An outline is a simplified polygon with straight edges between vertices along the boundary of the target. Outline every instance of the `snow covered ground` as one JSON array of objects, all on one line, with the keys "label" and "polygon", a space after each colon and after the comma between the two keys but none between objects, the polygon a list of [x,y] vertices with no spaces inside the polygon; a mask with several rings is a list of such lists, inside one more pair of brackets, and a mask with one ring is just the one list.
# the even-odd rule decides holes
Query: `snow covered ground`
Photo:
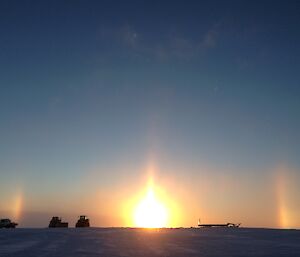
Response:
[{"label": "snow covered ground", "polygon": [[47,228],[43,229],[0,229],[0,257],[31,257],[35,256],[42,257],[52,257],[107,256],[141,256],[145,257],[150,256],[199,256],[208,257],[219,256],[223,257],[228,256],[232,257],[237,256],[275,256],[279,256],[300,257],[300,230],[248,229],[244,228],[236,229],[217,228],[195,229],[165,229],[157,230],[102,228],[86,228],[78,229],[73,228],[65,229],[67,228],[50,229]]}]

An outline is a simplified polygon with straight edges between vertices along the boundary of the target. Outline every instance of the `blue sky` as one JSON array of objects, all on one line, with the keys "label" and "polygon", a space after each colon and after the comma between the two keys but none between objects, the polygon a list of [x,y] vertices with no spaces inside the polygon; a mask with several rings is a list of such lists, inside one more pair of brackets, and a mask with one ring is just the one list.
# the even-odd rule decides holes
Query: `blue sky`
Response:
[{"label": "blue sky", "polygon": [[[60,204],[76,201],[77,194],[95,193],[97,188],[130,187],[136,185],[136,179],[144,176],[144,168],[149,161],[159,167],[156,176],[157,183],[172,194],[172,189],[162,184],[169,177],[196,198],[198,191],[190,186],[191,181],[180,181],[180,178],[194,178],[211,174],[213,180],[222,173],[226,177],[241,177],[241,185],[263,179],[268,181],[279,165],[293,177],[299,178],[300,81],[299,18],[300,4],[296,1],[217,1],[202,3],[195,1],[142,2],[138,1],[2,1],[0,5],[0,85],[1,89],[0,100],[0,174],[6,178],[0,182],[0,192],[7,197],[13,196],[17,187],[24,198],[23,209],[55,213],[55,204],[49,207],[41,205],[42,199],[52,199],[58,195],[67,195],[67,199],[60,199]],[[289,199],[291,213],[299,213],[299,208],[293,207],[300,196],[299,189]],[[0,211],[10,214],[10,207],[0,204]],[[82,183],[96,166],[93,175],[83,188]],[[265,225],[255,220],[249,220],[249,225]],[[300,182],[294,181],[291,189],[296,188]],[[66,212],[74,214],[74,208],[69,207]],[[190,224],[193,220],[187,219],[182,224]],[[25,225],[36,225],[29,219]],[[202,173],[203,165],[210,171]],[[257,185],[263,193],[264,185]],[[270,226],[281,226],[274,221]],[[241,189],[241,196],[248,194]],[[291,221],[291,227],[299,224]]]}]

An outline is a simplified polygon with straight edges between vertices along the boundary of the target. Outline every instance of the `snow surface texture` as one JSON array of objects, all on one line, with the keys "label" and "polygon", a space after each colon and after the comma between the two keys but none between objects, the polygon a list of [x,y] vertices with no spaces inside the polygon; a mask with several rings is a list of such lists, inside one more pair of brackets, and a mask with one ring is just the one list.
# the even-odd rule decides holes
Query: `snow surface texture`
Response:
[{"label": "snow surface texture", "polygon": [[73,228],[62,228],[50,229],[0,229],[0,257],[31,257],[35,256],[40,257],[56,257],[125,256],[198,256],[209,257],[218,256],[223,257],[228,256],[232,257],[237,256],[256,256],[273,257],[281,256],[300,257],[300,230],[249,229],[243,228],[238,229],[222,228],[186,229],[162,229],[158,230],[103,228],[81,228],[77,229]]}]

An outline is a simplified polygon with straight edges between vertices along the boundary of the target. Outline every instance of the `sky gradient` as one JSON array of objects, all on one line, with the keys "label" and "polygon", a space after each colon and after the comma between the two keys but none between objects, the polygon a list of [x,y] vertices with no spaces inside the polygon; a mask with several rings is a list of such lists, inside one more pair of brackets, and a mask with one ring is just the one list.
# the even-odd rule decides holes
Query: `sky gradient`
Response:
[{"label": "sky gradient", "polygon": [[199,217],[204,222],[240,222],[245,226],[263,227],[300,228],[300,48],[300,1],[211,1],[204,3],[197,1],[70,1],[1,1],[0,6],[0,176],[0,194],[5,201],[0,201],[0,216],[9,216],[25,227],[46,227],[51,216],[62,216],[71,223],[81,214],[90,215],[92,226],[133,226],[130,211],[151,182],[172,211],[169,226],[196,226]]}]

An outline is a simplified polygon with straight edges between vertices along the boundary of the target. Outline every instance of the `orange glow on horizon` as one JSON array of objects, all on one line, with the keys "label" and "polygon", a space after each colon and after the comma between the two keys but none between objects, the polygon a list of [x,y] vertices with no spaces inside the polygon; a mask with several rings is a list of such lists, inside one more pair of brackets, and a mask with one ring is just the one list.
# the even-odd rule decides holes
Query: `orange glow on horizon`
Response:
[{"label": "orange glow on horizon", "polygon": [[13,214],[13,218],[16,220],[19,220],[21,216],[22,209],[23,203],[23,197],[21,193],[20,192],[17,196],[16,194],[15,200],[12,207]]},{"label": "orange glow on horizon", "polygon": [[282,228],[289,228],[290,224],[289,219],[289,212],[286,203],[286,174],[284,170],[280,169],[278,174],[277,177],[277,194],[278,210],[279,226]]},{"label": "orange glow on horizon", "polygon": [[297,193],[297,187],[298,189],[297,181],[299,181],[299,176],[298,171],[285,165],[280,165],[277,169],[275,180],[275,187],[276,193],[277,207],[278,227],[286,229],[299,228],[299,220],[298,218],[300,209],[298,205],[295,205],[295,202],[299,202],[299,196]]},{"label": "orange glow on horizon", "polygon": [[167,209],[156,197],[155,193],[152,188],[149,188],[145,197],[137,206],[134,212],[134,222],[136,227],[153,228],[155,228],[166,227],[168,223],[168,213]]},{"label": "orange glow on horizon", "polygon": [[122,209],[123,209],[124,225],[130,227],[153,228],[170,227],[174,227],[180,225],[180,212],[176,202],[166,194],[166,191],[172,191],[172,189],[168,184],[164,183],[164,187],[158,185],[154,183],[153,174],[157,173],[153,170],[153,165],[149,165],[147,170],[147,180],[146,187],[144,186],[137,188],[133,191],[130,191],[127,199],[124,203]]}]

